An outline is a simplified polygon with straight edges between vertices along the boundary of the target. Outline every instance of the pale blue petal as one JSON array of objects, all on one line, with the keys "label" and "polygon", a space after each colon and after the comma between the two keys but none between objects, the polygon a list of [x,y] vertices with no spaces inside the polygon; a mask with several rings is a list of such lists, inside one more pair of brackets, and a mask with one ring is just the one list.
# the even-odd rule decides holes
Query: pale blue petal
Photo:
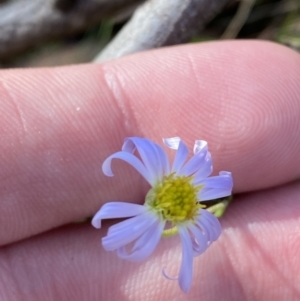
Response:
[{"label": "pale blue petal", "polygon": [[117,253],[120,258],[132,261],[140,261],[145,259],[146,258],[153,252],[161,238],[163,229],[164,229],[165,224],[166,223],[159,220],[157,220],[157,222],[152,225],[135,243],[133,247],[130,252],[127,251],[125,246],[122,247],[117,250]]},{"label": "pale blue petal", "polygon": [[128,243],[132,242],[142,235],[145,232],[157,221],[157,217],[147,212],[129,219],[119,223],[109,228],[108,233],[102,240],[102,245],[107,251],[111,251],[116,250],[123,246],[127,245]]},{"label": "pale blue petal", "polygon": [[196,225],[192,224],[193,225],[189,225],[188,228],[193,235],[194,239],[192,242],[193,246],[194,256],[197,256],[201,254],[207,249],[209,245],[209,241],[208,237],[207,232],[202,230],[198,227]]},{"label": "pale blue petal", "polygon": [[232,177],[230,172],[221,172],[220,171],[219,176],[216,176],[210,177],[202,181],[200,181],[196,184],[202,184],[202,183],[208,188],[227,189],[232,189],[233,185]]},{"label": "pale blue petal", "polygon": [[225,197],[231,195],[232,191],[233,183],[232,177],[230,172],[220,172],[218,176],[211,177],[193,184],[202,185],[204,186],[200,191],[198,195],[200,201],[212,200],[213,199]]},{"label": "pale blue petal", "polygon": [[187,293],[190,289],[192,283],[193,267],[193,253],[192,240],[188,231],[186,227],[182,227],[178,226],[178,230],[182,243],[183,250],[182,255],[182,260],[180,268],[179,275],[178,279],[180,288],[185,292]]},{"label": "pale blue petal", "polygon": [[188,176],[192,175],[201,170],[203,166],[204,167],[203,169],[207,170],[207,164],[212,170],[212,166],[211,155],[207,149],[207,141],[197,140],[195,143],[195,148],[194,146],[195,153],[193,157],[188,161],[182,169],[180,173],[186,176]]},{"label": "pale blue petal", "polygon": [[161,180],[165,173],[169,171],[169,165],[167,156],[164,150],[158,145],[154,143],[148,139],[135,137],[131,137],[125,139],[122,149],[125,152],[133,153],[136,149],[140,156],[143,163],[151,176],[151,180],[155,182]]},{"label": "pale blue petal", "polygon": [[187,146],[181,140],[177,151],[175,157],[172,168],[172,172],[180,173],[181,174],[181,172],[180,172],[182,167],[185,163],[188,157],[188,153],[189,153]]},{"label": "pale blue petal", "polygon": [[211,243],[219,238],[221,234],[222,230],[219,220],[213,214],[208,211],[204,209],[200,209],[200,214],[197,219],[197,224],[200,229],[205,233],[206,233],[208,241]]},{"label": "pale blue petal", "polygon": [[145,219],[146,220],[149,222],[153,220],[154,222],[157,218],[158,217],[151,212],[149,212],[147,208],[146,210],[147,211],[143,213],[134,217],[115,224],[109,227],[107,235],[108,236],[112,234],[121,232],[121,231],[131,227],[139,227],[139,223],[143,223]]},{"label": "pale blue petal", "polygon": [[165,278],[169,280],[178,280],[178,276],[174,277],[169,276],[166,272],[165,269],[167,267],[165,267],[162,269],[162,273]]},{"label": "pale blue petal", "polygon": [[181,141],[180,137],[174,137],[170,138],[163,138],[163,141],[166,146],[171,149],[176,150],[179,148],[180,141]]},{"label": "pale blue petal", "polygon": [[178,137],[174,137],[172,138],[167,138],[163,139],[163,140],[166,145],[167,146],[172,149],[177,150],[172,167],[172,172],[180,173],[180,171],[182,167],[185,163],[188,157],[189,152],[187,147],[185,143]]},{"label": "pale blue petal", "polygon": [[208,143],[206,141],[202,140],[196,140],[194,144],[193,150],[194,154],[196,154],[200,152],[206,151],[207,152],[208,147]]},{"label": "pale blue petal", "polygon": [[198,195],[200,202],[205,201],[214,200],[216,199],[225,197],[231,195],[231,190],[217,189],[203,189]]},{"label": "pale blue petal", "polygon": [[213,170],[212,158],[210,152],[207,152],[206,156],[204,160],[201,164],[201,168],[200,166],[198,170],[194,175],[195,179],[194,180],[194,184],[196,184],[204,179],[205,179],[210,176]]},{"label": "pale blue petal", "polygon": [[102,167],[103,173],[107,176],[113,176],[113,174],[111,168],[111,163],[112,159],[120,159],[128,163],[132,166],[147,180],[150,185],[154,185],[155,183],[155,179],[154,179],[152,174],[148,171],[142,162],[137,157],[130,153],[121,151],[116,153],[115,153],[107,158],[103,163]]},{"label": "pale blue petal", "polygon": [[110,202],[105,204],[101,207],[101,208],[95,215],[92,220],[92,225],[96,228],[101,228],[101,220],[103,219],[120,218],[130,217],[144,213],[147,209],[142,205],[133,204],[122,202]]},{"label": "pale blue petal", "polygon": [[161,178],[162,180],[163,176],[168,175],[170,172],[170,166],[168,157],[165,151],[158,145],[156,145],[156,149],[158,154],[158,156],[160,159],[160,160],[162,167],[162,173]]}]

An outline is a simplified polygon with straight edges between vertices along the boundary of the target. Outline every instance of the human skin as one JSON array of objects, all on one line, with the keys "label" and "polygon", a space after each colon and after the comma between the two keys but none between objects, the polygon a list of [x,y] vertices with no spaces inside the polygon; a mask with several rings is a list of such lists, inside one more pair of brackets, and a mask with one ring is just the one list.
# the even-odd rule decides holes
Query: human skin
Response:
[{"label": "human skin", "polygon": [[[138,54],[100,65],[87,65],[56,68],[0,71],[0,245],[0,300],[44,301],[53,300],[161,301],[168,300],[234,301],[247,300],[300,300],[300,184],[298,180],[300,173],[300,55],[290,49],[268,42],[237,41],[194,44]],[[147,137],[161,144],[161,137],[180,136],[191,148],[195,139],[207,140],[212,153],[215,173],[221,170],[231,171],[234,179],[234,191],[237,195],[222,219],[223,234],[203,255],[195,258],[193,283],[189,295],[181,292],[176,281],[166,280],[160,272],[164,266],[169,275],[177,275],[181,257],[180,238],[163,238],[151,258],[139,263],[125,262],[115,254],[104,250],[100,242],[112,221],[103,222],[103,229],[96,230],[88,223],[71,224],[92,215],[106,202],[114,200],[142,203],[148,186],[139,174],[122,162],[113,162],[114,178],[105,177],[101,171],[101,163],[111,154],[119,150],[124,139],[129,136]]]}]

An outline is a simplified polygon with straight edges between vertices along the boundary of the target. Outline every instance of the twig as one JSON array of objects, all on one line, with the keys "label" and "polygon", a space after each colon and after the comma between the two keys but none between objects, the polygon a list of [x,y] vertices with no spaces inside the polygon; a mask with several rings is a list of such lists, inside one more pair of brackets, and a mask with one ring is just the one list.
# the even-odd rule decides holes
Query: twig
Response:
[{"label": "twig", "polygon": [[78,0],[74,1],[40,0],[16,0],[14,1],[5,3],[0,5],[0,58],[6,57],[29,48],[45,41],[62,37],[76,33],[82,32],[90,27],[100,23],[104,19],[119,13],[123,9],[136,3],[142,3],[144,0]]},{"label": "twig", "polygon": [[168,45],[172,45],[186,42],[198,32],[202,29],[204,25],[216,15],[229,0],[152,0],[147,2],[136,11],[132,18],[122,29],[112,42],[95,58],[94,62],[99,62],[109,60],[129,54],[149,49]]},{"label": "twig", "polygon": [[231,21],[229,25],[223,34],[221,38],[222,39],[235,39],[241,29],[245,23],[254,5],[256,0],[240,0],[240,3],[237,11],[235,15]]}]

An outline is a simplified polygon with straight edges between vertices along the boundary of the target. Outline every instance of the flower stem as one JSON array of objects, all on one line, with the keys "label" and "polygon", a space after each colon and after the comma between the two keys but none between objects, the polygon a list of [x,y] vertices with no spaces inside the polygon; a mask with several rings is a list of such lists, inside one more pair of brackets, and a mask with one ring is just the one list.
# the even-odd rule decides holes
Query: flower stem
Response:
[{"label": "flower stem", "polygon": [[162,237],[168,237],[173,236],[177,234],[178,234],[178,230],[177,226],[174,226],[174,227],[167,229],[165,229],[162,233]]},{"label": "flower stem", "polygon": [[222,201],[206,209],[208,211],[212,213],[218,218],[220,218],[225,212],[228,206],[232,199],[232,196],[229,196],[229,197],[222,199]]}]

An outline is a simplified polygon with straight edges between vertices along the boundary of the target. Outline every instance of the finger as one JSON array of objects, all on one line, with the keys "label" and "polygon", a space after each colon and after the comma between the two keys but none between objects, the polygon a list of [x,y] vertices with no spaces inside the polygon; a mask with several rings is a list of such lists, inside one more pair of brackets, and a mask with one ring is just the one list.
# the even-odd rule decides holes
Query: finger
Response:
[{"label": "finger", "polygon": [[87,226],[78,226],[60,230],[21,242],[2,249],[0,256],[0,288],[2,300],[46,300],[115,300],[177,300],[217,300],[231,301],[236,300],[298,300],[300,296],[299,277],[300,259],[298,255],[300,240],[300,182],[284,187],[240,197],[244,202],[235,201],[222,220],[223,234],[204,254],[194,259],[194,274],[192,288],[188,295],[181,292],[176,281],[170,281],[164,278],[160,272],[165,266],[169,275],[176,275],[181,259],[181,249],[179,236],[162,239],[157,249],[150,258],[140,263],[127,262],[120,259],[112,252],[107,252],[99,245],[100,238],[108,229],[97,231]]},{"label": "finger", "polygon": [[173,48],[141,54],[99,66],[94,65],[40,70],[16,70],[1,72],[0,94],[2,106],[0,122],[1,135],[0,204],[1,217],[0,222],[0,243],[5,244],[93,214],[107,200],[119,200],[142,202],[146,186],[140,177],[124,164],[113,165],[116,177],[112,179],[105,178],[101,172],[101,165],[104,159],[113,152],[119,150],[124,137],[133,135],[150,137],[157,141],[163,137],[180,136],[191,145],[194,139],[204,139],[208,141],[213,154],[215,170],[228,170],[233,172],[236,192],[263,188],[289,181],[299,175],[300,163],[299,150],[300,146],[299,93],[299,55],[288,49],[269,43],[245,42],[223,42]]}]

